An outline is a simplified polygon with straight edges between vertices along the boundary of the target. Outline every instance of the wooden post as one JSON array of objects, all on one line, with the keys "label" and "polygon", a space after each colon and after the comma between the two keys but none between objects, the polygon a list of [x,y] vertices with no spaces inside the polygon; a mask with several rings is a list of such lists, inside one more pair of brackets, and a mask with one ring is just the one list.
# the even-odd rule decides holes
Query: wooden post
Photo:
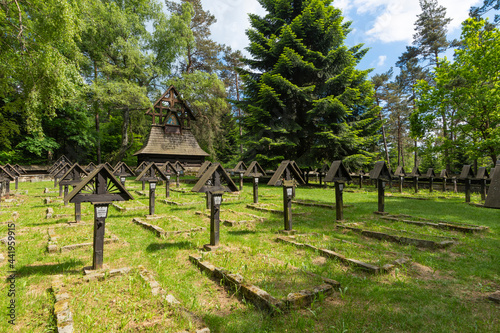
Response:
[{"label": "wooden post", "polygon": [[63,185],[59,185],[59,197],[62,197],[63,195]]},{"label": "wooden post", "polygon": [[180,176],[180,172],[177,172],[176,175],[176,186],[177,188],[180,187],[180,179],[179,181]]},{"label": "wooden post", "polygon": [[470,190],[471,180],[469,179],[465,179],[465,202],[468,203],[470,202]]},{"label": "wooden post", "polygon": [[339,182],[335,182],[335,194],[336,214],[336,221],[343,221],[343,194],[344,184]]},{"label": "wooden post", "polygon": [[76,223],[81,222],[81,203],[75,203],[75,221]]},{"label": "wooden post", "polygon": [[57,187],[57,178],[55,175],[54,180],[54,188]]},{"label": "wooden post", "polygon": [[447,188],[446,190],[447,183],[447,179],[445,178],[443,178],[443,192],[446,192]]},{"label": "wooden post", "polygon": [[239,173],[240,177],[240,181],[239,190],[242,191],[243,187],[243,172],[241,172]]},{"label": "wooden post", "polygon": [[208,192],[206,192],[206,208],[209,209],[210,209],[211,201],[211,194]]},{"label": "wooden post", "polygon": [[323,173],[321,172],[319,172],[319,184],[321,187],[322,183]]},{"label": "wooden post", "polygon": [[126,177],[125,176],[121,176],[120,179],[121,184],[125,187]]},{"label": "wooden post", "polygon": [[384,212],[385,201],[384,198],[384,192],[385,182],[381,179],[377,179],[378,187],[378,212]]},{"label": "wooden post", "polygon": [[[64,185],[64,197],[66,197],[68,195],[69,191],[69,185]],[[65,201],[64,205],[67,206],[67,202]]]},{"label": "wooden post", "polygon": [[19,177],[17,176],[15,176],[15,190],[18,190],[18,185]]},{"label": "wooden post", "polygon": [[481,196],[481,200],[484,201],[485,201],[487,193],[486,188],[486,179],[481,179],[480,182],[481,190],[480,188]]},{"label": "wooden post", "polygon": [[108,208],[108,203],[95,203],[94,206],[94,228],[93,251],[93,270],[102,269],[103,263],[103,248],[104,244],[105,224],[105,220],[107,216]]},{"label": "wooden post", "polygon": [[418,176],[414,176],[414,185],[415,193],[418,193]]},{"label": "wooden post", "polygon": [[6,197],[9,198],[10,198],[10,181],[7,179],[5,183],[5,189]]},{"label": "wooden post", "polygon": [[360,190],[363,186],[363,176],[364,175],[360,174],[360,179],[359,186]]},{"label": "wooden post", "polygon": [[433,177],[430,177],[430,183],[429,187],[430,185],[429,189],[429,192],[433,192]]},{"label": "wooden post", "polygon": [[293,191],[293,187],[288,184],[284,184],[283,187],[284,219],[284,230],[287,231],[291,231],[293,230],[292,225],[292,205]]},{"label": "wooden post", "polygon": [[253,201],[255,204],[258,203],[258,185],[259,179],[258,177],[254,177],[253,188]]},{"label": "wooden post", "polygon": [[154,215],[155,213],[155,196],[156,182],[154,181],[150,181],[149,184],[149,215]]},{"label": "wooden post", "polygon": [[215,192],[210,195],[211,199],[210,216],[210,246],[219,246],[219,239],[220,233],[219,229],[220,221],[220,207],[222,200],[222,193]]},{"label": "wooden post", "polygon": [[145,189],[145,182],[147,181],[143,180],[142,183],[142,191],[146,190]]},{"label": "wooden post", "polygon": [[402,193],[403,191],[404,180],[404,176],[400,176],[399,188],[399,192]]},{"label": "wooden post", "polygon": [[166,186],[166,198],[169,198],[169,191],[170,193],[169,187],[170,175],[167,175]]}]

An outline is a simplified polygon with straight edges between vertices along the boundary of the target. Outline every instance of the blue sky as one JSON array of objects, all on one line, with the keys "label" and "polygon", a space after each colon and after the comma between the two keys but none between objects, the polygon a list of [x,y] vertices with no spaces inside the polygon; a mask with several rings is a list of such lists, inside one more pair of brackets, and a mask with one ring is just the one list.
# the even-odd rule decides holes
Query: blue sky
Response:
[{"label": "blue sky", "polygon": [[[385,72],[394,66],[398,58],[405,49],[407,45],[411,45],[414,32],[414,25],[417,15],[421,12],[418,0],[335,0],[333,5],[342,10],[345,18],[353,22],[351,26],[353,30],[348,36],[346,43],[349,47],[363,42],[370,50],[360,64],[359,69],[374,68],[373,74]],[[230,46],[234,49],[238,49],[247,54],[244,48],[248,46],[248,40],[244,31],[249,28],[248,13],[255,13],[259,15],[266,15],[257,0],[202,0],[203,8],[211,12],[216,17],[217,21],[212,27],[212,38],[216,41]],[[438,0],[439,4],[447,8],[447,16],[452,19],[448,29],[448,39],[459,38],[461,22],[467,18],[469,8],[473,5],[478,5],[484,0]],[[451,57],[451,52],[447,55]]]}]

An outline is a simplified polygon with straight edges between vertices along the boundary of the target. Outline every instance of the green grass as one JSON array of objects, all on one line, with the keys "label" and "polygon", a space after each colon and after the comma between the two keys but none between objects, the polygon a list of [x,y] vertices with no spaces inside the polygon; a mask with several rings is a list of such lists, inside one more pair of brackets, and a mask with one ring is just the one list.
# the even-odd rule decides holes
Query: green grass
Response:
[{"label": "green grass", "polygon": [[[344,209],[345,223],[362,223],[359,227],[389,233],[388,227],[411,237],[415,233],[433,240],[457,238],[458,244],[446,249],[434,251],[369,239],[355,233],[335,228],[335,210],[294,205],[294,211],[304,213],[293,217],[293,228],[305,236],[297,241],[331,249],[355,259],[381,264],[405,255],[413,261],[387,274],[371,275],[331,259],[322,258],[312,250],[276,242],[277,232],[283,228],[283,218],[278,215],[247,209],[246,205],[252,202],[252,186],[246,183],[240,195],[225,195],[222,207],[221,220],[236,212],[244,217],[247,213],[264,217],[265,221],[231,227],[220,226],[220,249],[212,253],[204,253],[205,260],[239,274],[276,297],[285,297],[289,293],[320,284],[320,280],[303,273],[307,271],[339,281],[342,289],[307,308],[273,316],[262,312],[233,292],[225,289],[202,273],[188,259],[189,254],[201,254],[203,245],[209,243],[209,222],[206,216],[195,215],[196,210],[209,213],[204,204],[185,206],[171,206],[160,202],[165,197],[164,186],[157,189],[156,214],[168,217],[147,221],[168,231],[183,230],[203,226],[206,231],[161,238],[131,221],[146,214],[150,199],[133,194],[136,201],[145,205],[145,210],[121,212],[111,207],[106,222],[106,235],[116,235],[120,242],[104,245],[104,263],[110,268],[145,266],[167,292],[173,295],[189,310],[203,318],[213,332],[493,332],[500,326],[499,306],[485,299],[490,293],[500,289],[500,211],[465,205],[463,194],[448,194],[442,199],[442,192],[421,190],[418,196],[432,198],[424,201],[401,198],[394,187],[391,196],[385,198],[385,210],[393,214],[405,214],[429,219],[488,226],[489,230],[480,233],[468,234],[383,220],[373,214],[377,207],[377,192],[371,187],[360,190],[354,185],[347,187],[356,193],[344,192],[344,204],[354,206]],[[12,207],[0,207],[0,222],[12,221],[12,213],[17,211],[20,216],[16,223],[16,303],[17,325],[13,328],[7,321],[6,311],[0,311],[0,332],[54,332],[53,297],[50,288],[52,275],[63,274],[72,297],[71,306],[75,320],[75,332],[104,331],[182,331],[189,324],[160,300],[152,296],[150,289],[135,272],[128,276],[111,278],[101,282],[82,283],[82,268],[92,264],[92,249],[88,248],[62,253],[47,254],[48,228],[55,228],[59,246],[92,241],[93,205],[82,204],[83,220],[90,225],[69,227],[62,223],[72,218],[45,219],[46,207],[54,207],[54,214],[74,214],[73,206],[60,204],[43,205],[43,197],[58,199],[57,193],[43,194],[44,187],[52,188],[52,182],[19,183],[19,189],[29,194],[16,197]],[[296,190],[297,199],[334,204],[335,193],[331,187],[325,189],[306,187]],[[282,209],[282,189],[259,185],[259,202],[275,209]],[[204,195],[172,192],[171,196],[183,200],[204,199]],[[0,297],[3,310],[7,305],[7,280],[2,279]],[[0,239],[7,235],[8,224],[0,224]],[[6,260],[0,266],[1,273],[6,278],[9,270]],[[141,183],[128,180],[127,187],[140,188]],[[7,247],[0,243],[0,251],[7,258]],[[479,201],[479,195],[473,195],[473,201]],[[193,185],[183,184],[183,188],[190,189]],[[345,240],[356,244],[341,242],[336,239]]]}]

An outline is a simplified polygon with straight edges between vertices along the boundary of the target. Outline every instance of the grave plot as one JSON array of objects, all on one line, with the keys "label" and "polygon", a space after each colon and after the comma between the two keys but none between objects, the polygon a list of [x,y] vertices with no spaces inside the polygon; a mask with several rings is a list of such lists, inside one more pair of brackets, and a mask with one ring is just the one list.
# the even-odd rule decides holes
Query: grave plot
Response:
[{"label": "grave plot", "polygon": [[129,200],[131,201],[127,201],[113,202],[112,205],[113,207],[122,212],[132,211],[141,210],[147,210],[148,206],[141,202],[137,200]]},{"label": "grave plot", "polygon": [[[251,223],[256,223],[263,222],[267,218],[253,214],[241,211],[236,211],[232,209],[221,209],[220,214],[220,221],[223,225],[231,227],[239,225],[243,225]],[[194,214],[210,218],[210,213],[198,211]]]},{"label": "grave plot", "polygon": [[[81,226],[77,228],[73,227],[68,227],[58,228],[54,230],[54,236],[50,236],[53,242],[54,237],[56,238],[57,244],[61,252],[67,252],[84,248],[85,249],[92,249],[93,243],[93,232],[94,228],[93,224],[87,224]],[[104,243],[107,244],[111,243],[115,243],[119,241],[117,237],[113,235],[112,231],[108,227],[104,237]]]},{"label": "grave plot", "polygon": [[412,216],[404,214],[390,215],[391,214],[380,217],[385,220],[392,221],[397,221],[409,224],[420,226],[427,226],[439,229],[450,230],[457,231],[465,233],[472,233],[484,231],[488,230],[490,228],[483,226],[475,225],[456,222],[451,222],[438,220],[434,220],[420,217]]},{"label": "grave plot", "polygon": [[[61,205],[54,206],[50,205],[43,211],[46,219],[50,220],[54,219],[58,222],[62,222],[75,221],[75,209],[74,204],[68,204],[67,206]],[[81,216],[84,217],[84,215],[88,221],[90,218],[89,216],[93,214],[93,207],[89,204],[83,204],[81,207]]]},{"label": "grave plot", "polygon": [[[283,215],[284,213],[283,204],[279,205],[275,203],[264,203],[260,202],[256,204],[247,204],[246,207],[250,209],[262,212],[273,213],[271,214]],[[304,215],[309,214],[300,207],[293,207],[292,210],[292,215],[296,216],[297,215]]]},{"label": "grave plot", "polygon": [[[229,287],[230,292],[238,291],[245,300],[251,302],[258,308],[274,312],[277,308],[284,310],[293,307],[305,307],[315,300],[320,300],[338,290],[341,284],[327,276],[335,273],[340,269],[329,269],[321,275],[310,272],[309,267],[313,265],[315,254],[304,251],[299,252],[291,248],[274,244],[272,254],[262,249],[242,247],[238,248],[222,246],[215,252],[191,255],[190,259],[193,263],[214,280]],[[261,244],[268,241],[261,239]]]},{"label": "grave plot", "polygon": [[396,243],[403,245],[413,245],[420,248],[435,249],[447,248],[458,243],[457,237],[461,237],[457,233],[426,227],[418,227],[399,222],[366,221],[368,222],[362,222],[339,225],[336,226],[337,229],[358,233],[366,237]]},{"label": "grave plot", "polygon": [[381,247],[367,245],[340,238],[336,235],[330,235],[314,233],[312,234],[304,234],[286,237],[282,236],[277,238],[277,241],[289,244],[301,248],[306,248],[319,253],[323,257],[337,260],[349,266],[375,274],[376,273],[387,272],[398,266],[405,264],[410,260],[408,255],[393,252]]},{"label": "grave plot", "polygon": [[152,293],[149,281],[145,281],[138,269],[133,269],[128,274],[120,275],[110,278],[106,274],[102,280],[91,280],[85,283],[82,278],[65,276],[63,280],[67,292],[71,297],[70,304],[75,332],[137,332],[178,332],[182,331],[195,332],[198,323],[195,322],[176,307],[170,304],[162,293]]},{"label": "grave plot", "polygon": [[199,193],[194,193],[187,195],[184,194],[180,195],[176,193],[177,194],[171,194],[171,195],[169,199],[165,199],[159,200],[169,205],[180,206],[184,206],[197,205],[205,203],[205,197],[200,195]]},{"label": "grave plot", "polygon": [[[336,209],[335,203],[328,203],[323,201],[319,201],[304,199],[295,199],[297,200],[292,200],[292,203],[304,206],[315,207],[317,207],[329,209]],[[354,207],[353,205],[345,204],[344,203],[343,207],[346,208]]]},{"label": "grave plot", "polygon": [[167,237],[179,235],[183,234],[186,235],[196,232],[201,232],[206,230],[206,227],[202,227],[196,224],[196,222],[187,222],[183,220],[176,216],[165,216],[155,220],[153,223],[147,222],[140,218],[135,218],[131,221],[147,229],[152,231],[159,237]]}]

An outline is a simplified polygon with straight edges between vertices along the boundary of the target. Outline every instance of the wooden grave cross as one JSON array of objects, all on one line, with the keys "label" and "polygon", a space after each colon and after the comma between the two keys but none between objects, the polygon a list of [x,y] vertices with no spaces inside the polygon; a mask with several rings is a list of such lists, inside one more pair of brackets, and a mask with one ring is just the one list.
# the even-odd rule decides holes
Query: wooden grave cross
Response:
[{"label": "wooden grave cross", "polygon": [[264,170],[257,161],[252,161],[248,168],[246,170],[244,174],[245,177],[252,177],[253,179],[253,203],[258,203],[258,188],[259,178],[263,176],[266,176],[266,172]]},{"label": "wooden grave cross", "polygon": [[[141,173],[150,163],[144,161],[138,165],[134,171],[137,175]],[[142,181],[142,191],[146,190],[145,189],[145,181]]]},{"label": "wooden grave cross", "polygon": [[433,181],[436,176],[435,172],[434,172],[433,168],[428,168],[427,172],[426,173],[425,177],[429,179],[429,192],[433,192]]},{"label": "wooden grave cross", "polygon": [[118,163],[113,172],[114,175],[120,177],[120,182],[121,182],[123,186],[125,186],[126,178],[127,177],[135,176],[135,174],[133,170],[125,163],[123,162],[119,162],[121,163]]},{"label": "wooden grave cross", "polygon": [[219,163],[215,163],[210,166],[200,178],[193,188],[192,192],[207,193],[207,198],[210,202],[210,244],[204,245],[205,249],[211,250],[219,245],[220,232],[219,228],[220,224],[220,206],[222,202],[222,197],[225,192],[233,192],[237,191],[237,187],[231,178]]},{"label": "wooden grave cross", "polygon": [[487,195],[486,184],[487,180],[489,177],[488,171],[487,171],[486,167],[479,167],[478,170],[476,177],[476,178],[480,183],[481,200],[484,201],[486,200],[486,193]]},{"label": "wooden grave cross", "polygon": [[490,185],[485,202],[484,207],[500,209],[500,160],[498,160],[495,167],[490,170],[490,178],[491,180]]},{"label": "wooden grave cross", "polygon": [[205,161],[200,167],[197,172],[196,177],[196,178],[200,178],[205,172],[212,164],[213,163],[209,161]]},{"label": "wooden grave cross", "polygon": [[[78,163],[74,163],[70,168],[60,179],[59,184],[64,187],[64,197],[68,196],[68,187],[73,185],[73,188],[79,184],[88,174]],[[81,203],[77,202],[79,203],[75,203],[75,222],[77,223],[81,221]],[[68,201],[65,201],[65,205],[67,205]]]},{"label": "wooden grave cross", "polygon": [[449,177],[448,173],[446,169],[442,169],[444,170],[441,170],[439,178],[441,178],[443,181],[443,192],[446,192],[446,186],[447,180]]},{"label": "wooden grave cross", "polygon": [[[4,190],[5,190],[6,196],[8,199],[10,195],[10,182],[15,180],[15,176],[8,172],[4,167],[0,166],[0,197]],[[2,188],[2,184],[5,184],[5,189]]]},{"label": "wooden grave cross", "polygon": [[385,182],[391,181],[392,176],[385,162],[386,161],[377,161],[374,166],[370,173],[370,179],[373,179],[377,181],[378,195],[378,212],[384,212],[385,206],[385,200],[384,196],[385,192]]},{"label": "wooden grave cross", "polygon": [[402,166],[398,166],[395,171],[394,174],[395,177],[399,177],[399,192],[402,193],[403,191],[404,182],[404,178],[406,174],[403,167]]},{"label": "wooden grave cross", "polygon": [[475,178],[473,171],[470,165],[464,165],[462,169],[461,173],[458,178],[459,179],[464,181],[465,189],[465,202],[468,203],[470,202],[471,186],[471,180]]},{"label": "wooden grave cross", "polygon": [[167,181],[167,176],[156,163],[151,163],[137,176],[136,181],[149,181],[149,215],[155,215],[155,192],[156,186],[158,181]]},{"label": "wooden grave cross", "polygon": [[242,191],[243,187],[243,178],[244,174],[247,169],[247,167],[243,161],[239,161],[236,166],[232,169],[229,171],[231,171],[231,175],[233,175],[236,173],[240,174],[239,175],[239,190]]},{"label": "wooden grave cross", "polygon": [[[59,179],[65,174],[67,173],[67,172],[71,167],[71,165],[67,163],[63,163],[59,168],[55,170],[53,175],[54,177],[54,187],[56,187]],[[63,187],[60,183],[59,186],[59,197],[63,196]]]},{"label": "wooden grave cross", "polygon": [[176,173],[177,173],[177,171],[174,164],[171,163],[167,161],[163,166],[164,171],[167,178],[166,183],[166,198],[169,198],[170,196],[169,184],[170,182],[171,174]]},{"label": "wooden grave cross", "polygon": [[302,185],[306,184],[294,161],[284,160],[280,165],[268,183],[271,186],[283,186],[283,198],[284,220],[284,228],[283,233],[294,233],[292,223],[292,200],[295,195],[294,189],[297,184]]},{"label": "wooden grave cross", "polygon": [[19,176],[21,176],[21,172],[20,172],[13,166],[8,163],[3,167],[10,173],[10,174],[14,176],[15,180],[15,189],[18,190],[18,186]]},{"label": "wooden grave cross", "polygon": [[343,164],[341,160],[338,160],[333,162],[329,170],[324,179],[325,183],[330,182],[334,182],[335,186],[335,193],[336,217],[336,221],[343,221],[343,192],[345,184],[346,183],[352,180],[352,179],[347,169]]},{"label": "wooden grave cross", "polygon": [[177,161],[172,165],[174,165],[176,172],[176,186],[177,188],[180,187],[180,175],[184,174],[185,168],[179,161]]},{"label": "wooden grave cross", "polygon": [[411,178],[412,176],[413,178],[415,193],[418,193],[418,181],[420,176],[422,176],[422,174],[417,166],[415,166],[410,174]]},{"label": "wooden grave cross", "polygon": [[100,165],[91,173],[85,178],[65,197],[65,201],[72,203],[91,202],[94,206],[94,226],[93,249],[93,270],[101,269],[103,264],[103,251],[105,228],[105,220],[107,216],[109,203],[113,201],[124,201],[135,199],[104,165]]}]

